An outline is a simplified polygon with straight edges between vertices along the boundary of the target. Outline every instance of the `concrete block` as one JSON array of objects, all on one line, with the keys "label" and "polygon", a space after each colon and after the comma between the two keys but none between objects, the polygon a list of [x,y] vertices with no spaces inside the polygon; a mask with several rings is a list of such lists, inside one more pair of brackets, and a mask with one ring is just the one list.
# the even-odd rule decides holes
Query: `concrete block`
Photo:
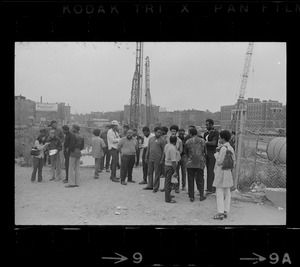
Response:
[{"label": "concrete block", "polygon": [[265,189],[266,197],[271,201],[272,201],[275,206],[280,207],[285,209],[286,207],[286,189],[284,188],[267,188]]}]

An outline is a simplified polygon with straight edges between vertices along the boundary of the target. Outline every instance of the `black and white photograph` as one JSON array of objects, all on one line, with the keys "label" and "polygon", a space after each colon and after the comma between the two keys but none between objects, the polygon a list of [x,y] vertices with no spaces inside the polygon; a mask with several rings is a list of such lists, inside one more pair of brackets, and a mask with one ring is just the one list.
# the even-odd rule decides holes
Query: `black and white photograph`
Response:
[{"label": "black and white photograph", "polygon": [[232,226],[247,225],[286,225],[286,100],[287,44],[283,42],[75,42],[35,42],[14,42],[14,52],[15,170],[14,185],[15,225],[186,225],[228,225]]}]

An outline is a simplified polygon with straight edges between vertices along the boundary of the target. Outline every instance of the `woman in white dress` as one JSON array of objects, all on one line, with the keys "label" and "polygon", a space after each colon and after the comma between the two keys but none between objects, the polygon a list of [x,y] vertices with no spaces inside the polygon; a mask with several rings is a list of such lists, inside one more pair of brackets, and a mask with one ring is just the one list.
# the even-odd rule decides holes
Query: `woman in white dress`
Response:
[{"label": "woman in white dress", "polygon": [[223,169],[223,163],[228,150],[230,150],[233,161],[233,167],[235,164],[235,157],[234,150],[229,143],[231,136],[230,132],[227,130],[222,130],[219,135],[219,142],[220,146],[217,148],[217,152],[214,155],[216,159],[216,165],[214,170],[215,174],[213,185],[216,187],[216,195],[217,209],[218,213],[212,218],[222,220],[223,218],[227,218],[227,214],[230,210],[230,202],[231,198],[230,189],[233,185],[232,169]]}]

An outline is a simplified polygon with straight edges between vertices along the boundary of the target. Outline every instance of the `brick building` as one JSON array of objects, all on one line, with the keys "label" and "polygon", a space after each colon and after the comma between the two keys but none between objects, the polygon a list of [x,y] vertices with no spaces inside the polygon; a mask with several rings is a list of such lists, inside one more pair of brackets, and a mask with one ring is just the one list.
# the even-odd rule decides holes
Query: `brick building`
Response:
[{"label": "brick building", "polygon": [[62,125],[66,123],[71,120],[70,116],[70,112],[71,106],[70,108],[69,103],[67,107],[64,102],[56,103],[48,103],[36,102],[32,100],[26,99],[26,97],[19,95],[21,96],[15,96],[15,126],[23,128],[30,126],[39,125],[45,125],[49,124],[52,119],[58,120],[58,124]]},{"label": "brick building", "polygon": [[29,126],[33,126],[35,123],[35,102],[26,98],[26,97],[19,95],[21,96],[15,96],[15,127],[20,128],[25,128]]},{"label": "brick building", "polygon": [[[273,130],[276,128],[286,128],[286,107],[279,102],[274,100],[265,100],[261,101],[257,98],[249,98],[244,101],[246,105],[246,125],[247,129],[252,130],[259,130],[264,131]],[[232,114],[237,107],[234,105],[228,105],[226,106],[221,106],[220,117],[222,128],[225,129],[234,130],[235,128],[232,121]]]},{"label": "brick building", "polygon": [[262,100],[264,101],[248,102],[247,106],[246,123],[246,127],[249,129],[256,129],[267,130],[277,128],[285,128],[285,115],[282,103],[274,100]]}]

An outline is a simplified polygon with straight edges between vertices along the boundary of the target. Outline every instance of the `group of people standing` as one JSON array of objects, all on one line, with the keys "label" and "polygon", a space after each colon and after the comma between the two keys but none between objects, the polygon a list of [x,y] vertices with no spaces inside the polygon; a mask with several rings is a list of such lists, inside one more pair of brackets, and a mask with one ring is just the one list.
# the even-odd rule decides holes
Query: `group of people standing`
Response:
[{"label": "group of people standing", "polygon": [[[172,189],[177,193],[186,190],[186,179],[188,187],[188,195],[191,202],[195,201],[194,190],[195,181],[200,195],[200,201],[204,201],[208,194],[216,193],[217,207],[218,213],[212,218],[222,220],[230,210],[230,189],[233,185],[232,170],[223,170],[222,165],[228,149],[231,153],[235,163],[234,150],[229,141],[232,141],[231,133],[224,129],[220,133],[215,129],[213,120],[207,118],[206,123],[207,130],[202,137],[194,126],[188,126],[188,135],[184,129],[179,129],[177,125],[172,125],[169,129],[164,126],[154,128],[153,134],[147,126],[142,128],[143,136],[138,135],[137,129],[132,129],[127,125],[123,125],[123,132],[119,133],[119,125],[117,121],[112,121],[101,134],[100,129],[94,129],[91,141],[92,149],[92,155],[95,159],[94,178],[98,179],[102,171],[110,172],[111,181],[118,182],[122,185],[135,182],[132,175],[134,166],[139,166],[141,156],[143,176],[139,184],[145,185],[144,190],[150,190],[154,193],[158,192],[160,185],[160,178],[165,177],[164,188],[159,191],[165,192],[165,203],[177,203],[171,193]],[[66,171],[66,178],[64,182],[68,183],[67,188],[79,186],[79,170],[80,152],[84,147],[84,139],[79,133],[79,126],[74,124],[70,132],[68,125],[63,125],[63,141],[60,137],[60,132],[56,129],[50,129],[48,137],[44,132],[37,138],[35,145],[41,152],[39,156],[34,157],[34,167],[32,175],[33,182],[38,168],[38,181],[42,180],[41,176],[42,162],[45,150],[62,150],[63,145]],[[59,152],[51,156],[52,180],[57,173],[56,179],[60,179],[60,171],[58,167]],[[204,186],[204,171],[207,167],[207,187],[205,193]],[[120,177],[117,177],[116,170],[120,168]],[[167,134],[170,129],[170,135]]]},{"label": "group of people standing", "polygon": [[[136,129],[131,130],[128,125],[123,125],[123,132],[119,134],[119,126],[117,121],[112,121],[110,129],[106,129],[103,140],[99,137],[99,131],[94,130],[94,136],[92,139],[92,149],[97,154],[99,150],[106,151],[97,155],[102,158],[98,160],[94,153],[95,161],[95,178],[98,178],[98,173],[103,171],[103,163],[101,167],[97,162],[104,162],[104,153],[106,158],[111,157],[110,171],[111,171],[110,179],[114,182],[120,182],[121,185],[127,185],[127,183],[135,183],[132,177],[134,165],[138,164],[141,152],[143,179],[138,183],[146,185],[143,190],[150,190],[154,193],[158,192],[160,185],[160,178],[165,177],[164,188],[159,191],[165,192],[165,202],[170,203],[176,203],[171,192],[174,188],[175,193],[179,193],[181,183],[181,190],[186,191],[186,179],[188,186],[188,195],[191,202],[195,201],[194,190],[194,184],[195,182],[200,195],[200,201],[204,201],[207,195],[216,193],[218,212],[213,219],[221,219],[226,218],[230,208],[230,189],[233,184],[232,170],[223,170],[222,166],[225,156],[227,150],[231,150],[233,159],[235,162],[234,151],[230,143],[232,140],[230,131],[224,130],[219,133],[215,128],[213,120],[207,118],[206,123],[207,130],[202,137],[194,126],[189,126],[187,136],[184,129],[179,129],[177,125],[172,125],[169,129],[164,126],[155,128],[152,134],[147,126],[142,128],[143,136],[138,135]],[[205,193],[204,189],[204,168],[207,167],[207,188]],[[120,177],[117,177],[116,173],[118,165],[120,158]],[[170,135],[166,134],[170,131]]]},{"label": "group of people standing", "polygon": [[84,147],[84,139],[79,133],[80,127],[77,125],[73,125],[71,131],[67,125],[62,126],[62,130],[57,127],[57,122],[53,120],[50,125],[51,129],[42,129],[33,146],[40,151],[39,155],[33,157],[33,170],[31,178],[31,182],[35,182],[37,171],[38,173],[38,182],[43,182],[42,173],[42,169],[47,159],[46,155],[50,156],[51,170],[51,176],[50,181],[56,180],[57,181],[61,180],[61,170],[62,154],[64,158],[66,174],[66,178],[62,182],[67,183],[66,188],[79,187],[80,174],[79,169],[80,163],[81,151]]}]

